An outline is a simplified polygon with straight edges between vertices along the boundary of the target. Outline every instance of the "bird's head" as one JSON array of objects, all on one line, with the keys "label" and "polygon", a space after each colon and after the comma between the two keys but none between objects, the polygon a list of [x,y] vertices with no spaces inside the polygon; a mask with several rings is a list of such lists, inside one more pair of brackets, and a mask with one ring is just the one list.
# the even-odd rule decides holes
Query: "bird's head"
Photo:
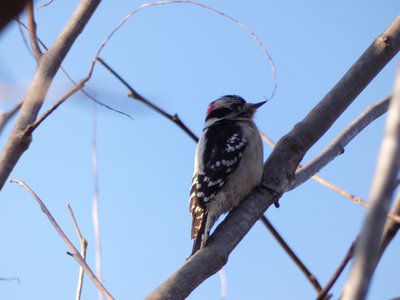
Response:
[{"label": "bird's head", "polygon": [[227,95],[221,97],[214,101],[210,103],[207,110],[205,122],[207,127],[217,122],[225,120],[237,121],[244,120],[251,120],[254,114],[259,107],[266,103],[266,101],[255,103],[247,103],[242,97],[234,95]]}]

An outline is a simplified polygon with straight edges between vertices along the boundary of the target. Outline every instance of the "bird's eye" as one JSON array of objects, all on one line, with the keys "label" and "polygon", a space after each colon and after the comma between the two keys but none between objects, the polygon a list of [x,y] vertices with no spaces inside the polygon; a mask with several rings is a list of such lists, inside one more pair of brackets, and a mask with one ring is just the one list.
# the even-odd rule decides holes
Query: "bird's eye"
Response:
[{"label": "bird's eye", "polygon": [[234,103],[230,105],[229,108],[233,111],[238,111],[240,107],[241,106],[237,103]]}]

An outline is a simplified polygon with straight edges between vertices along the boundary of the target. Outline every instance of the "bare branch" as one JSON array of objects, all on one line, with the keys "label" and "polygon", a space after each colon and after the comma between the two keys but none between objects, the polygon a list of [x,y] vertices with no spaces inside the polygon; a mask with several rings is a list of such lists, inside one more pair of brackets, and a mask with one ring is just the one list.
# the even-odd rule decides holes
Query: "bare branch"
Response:
[{"label": "bare branch", "polygon": [[[357,204],[364,206],[365,208],[369,208],[370,206],[369,204],[360,198],[347,191],[343,189],[323,178],[318,175],[312,175],[311,177],[312,179],[328,188],[340,195],[351,200]],[[271,147],[275,147],[275,143],[267,136],[262,132],[261,131],[259,132],[263,140],[267,142]],[[391,213],[386,214],[390,219],[399,224],[400,224],[400,216],[395,215]],[[303,167],[300,163],[299,166],[298,171],[303,169],[300,169],[303,168]],[[294,187],[290,189],[294,189],[296,187]]]},{"label": "bare branch", "polygon": [[21,156],[29,146],[31,141],[31,135],[26,135],[25,128],[34,122],[47,94],[52,81],[62,62],[74,42],[84,28],[100,2],[100,0],[82,0],[75,11],[67,24],[53,45],[40,60],[35,74],[24,100],[19,116],[8,141],[0,156],[0,189],[2,188],[10,173]]},{"label": "bare branch", "polygon": [[6,112],[2,112],[0,115],[0,133],[6,125],[10,120],[19,110],[21,108],[22,102],[19,103],[13,107],[10,111]]},{"label": "bare branch", "polygon": [[302,158],[310,148],[329,128],[354,100],[359,94],[400,49],[400,18],[397,18],[383,34],[376,39],[344,76],[310,113],[279,141],[265,164],[263,184],[276,191],[277,195],[271,195],[266,189],[264,192],[254,191],[240,203],[236,209],[232,210],[222,223],[216,229],[208,241],[208,245],[187,260],[184,265],[175,272],[147,297],[147,299],[182,299],[188,296],[192,290],[207,278],[219,270],[226,262],[230,253],[247,233],[259,218],[264,211],[268,209],[271,204],[278,200],[279,194],[284,192],[289,185]]},{"label": "bare branch", "polygon": [[343,153],[345,146],[372,122],[381,116],[387,111],[391,94],[377,103],[369,107],[335,138],[323,151],[307,164],[297,170],[295,179],[287,190],[291,190],[308,180],[309,178],[318,172],[335,158],[339,155]]},{"label": "bare branch", "polygon": [[31,45],[34,56],[37,62],[39,61],[43,54],[39,46],[37,36],[37,27],[34,16],[33,0],[29,0],[26,7],[28,25],[28,29],[30,38]]},{"label": "bare branch", "polygon": [[111,295],[95,275],[91,269],[87,264],[82,256],[69,239],[59,225],[45,205],[35,192],[28,186],[22,181],[17,179],[11,179],[10,182],[18,184],[27,190],[35,199],[38,203],[41,209],[47,217],[60,236],[72,251],[72,255],[81,267],[83,268],[97,288],[100,290],[107,299],[115,299]]},{"label": "bare branch", "polygon": [[167,112],[146,98],[141,95],[125,80],[102,59],[103,58],[98,57],[97,60],[113,75],[131,92],[127,95],[141,102],[155,111],[164,117],[175,123],[179,127],[187,134],[196,142],[198,142],[198,138],[180,119],[177,114],[172,115],[167,113]]},{"label": "bare branch", "polygon": [[[101,258],[101,244],[100,233],[99,210],[99,182],[98,173],[97,150],[97,130],[96,107],[93,103],[93,120],[92,143],[92,160],[93,182],[94,188],[93,192],[92,209],[92,217],[93,225],[95,240],[95,256],[96,274],[100,281],[102,281]],[[102,300],[102,295],[100,292],[97,299]]]},{"label": "bare branch", "polygon": [[17,21],[19,31],[23,42],[28,52],[34,57],[34,55],[31,48],[30,47],[28,43],[28,41],[23,31],[23,27],[24,28],[29,32],[28,27],[20,20],[18,16],[15,19],[16,23]]},{"label": "bare branch", "polygon": [[[131,119],[134,119],[130,115],[124,112],[111,107],[100,101],[86,91],[84,88],[85,83],[90,79],[89,74],[86,78],[82,79],[80,83],[77,83],[61,65],[60,68],[69,81],[75,86],[81,84],[77,90],[74,89],[69,92],[52,106],[48,110],[43,116],[38,119],[41,119],[35,127],[32,131],[37,128],[39,124],[51,114],[75,92],[80,89],[82,93],[92,100],[92,101],[101,106],[107,109],[117,113],[125,116]],[[20,29],[23,40],[27,47],[28,51],[33,55],[32,51],[27,44],[25,37],[22,32],[21,27],[22,27],[28,30],[28,27],[24,23],[17,19],[18,24]],[[48,50],[48,48],[38,36],[37,39],[41,46],[46,50]],[[94,65],[92,64],[90,71],[93,69]]]},{"label": "bare branch", "polygon": [[20,279],[17,277],[0,277],[0,280],[3,281],[17,281],[19,285],[21,283]]},{"label": "bare branch", "polygon": [[400,95],[400,67],[397,73],[394,92],[389,108],[384,136],[381,146],[375,173],[370,192],[369,201],[371,204],[371,208],[367,213],[359,240],[356,245],[354,262],[348,279],[345,286],[342,298],[344,300],[353,300],[364,299],[367,294],[371,279],[377,264],[377,253],[383,228],[390,203],[397,181],[397,176],[400,166]]},{"label": "bare branch", "polygon": [[347,265],[353,256],[354,252],[354,250],[355,242],[353,242],[351,246],[347,252],[344,258],[335,272],[327,284],[320,292],[316,300],[322,300],[327,299],[327,298],[329,291],[335,283],[340,276]]},{"label": "bare branch", "polygon": [[[400,224],[396,222],[391,219],[387,219],[382,235],[380,247],[378,253],[378,261],[379,261],[383,254],[385,250],[396,234],[400,228]],[[398,218],[400,218],[400,193],[398,193],[390,212]]]},{"label": "bare branch", "polygon": [[263,223],[270,231],[276,239],[277,239],[279,243],[290,257],[300,269],[310,282],[316,291],[319,293],[321,292],[322,288],[317,279],[302,262],[299,258],[285,241],[272,225],[264,215],[262,215],[260,219]]},{"label": "bare branch", "polygon": [[37,8],[38,10],[48,6],[54,2],[54,0],[51,0],[43,4]]},{"label": "bare branch", "polygon": [[[75,228],[79,239],[81,248],[80,251],[82,258],[86,261],[87,246],[88,244],[86,240],[82,235],[72,209],[69,203],[68,202],[67,207],[69,211]],[[75,300],[80,300],[82,291],[84,275],[84,270],[82,266],[80,268],[78,279],[77,289],[76,296]]]}]

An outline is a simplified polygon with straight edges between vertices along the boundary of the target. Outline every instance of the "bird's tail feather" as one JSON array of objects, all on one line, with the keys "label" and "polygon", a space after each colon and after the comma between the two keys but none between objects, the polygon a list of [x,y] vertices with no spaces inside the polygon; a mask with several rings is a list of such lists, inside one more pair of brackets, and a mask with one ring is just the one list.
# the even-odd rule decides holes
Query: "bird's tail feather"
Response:
[{"label": "bird's tail feather", "polygon": [[207,213],[205,213],[201,221],[201,225],[199,229],[198,229],[194,238],[194,241],[191,256],[199,250],[203,246],[203,241],[206,221],[207,219]]}]

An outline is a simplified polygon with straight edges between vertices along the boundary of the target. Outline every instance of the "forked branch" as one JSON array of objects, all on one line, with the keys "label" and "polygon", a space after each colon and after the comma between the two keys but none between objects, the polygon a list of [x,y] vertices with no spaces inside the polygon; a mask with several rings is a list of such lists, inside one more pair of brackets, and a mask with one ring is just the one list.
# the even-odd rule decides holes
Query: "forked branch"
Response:
[{"label": "forked branch", "polygon": [[38,203],[41,209],[47,217],[60,236],[72,251],[71,255],[85,271],[89,277],[95,285],[107,299],[111,300],[115,299],[111,295],[96,276],[89,266],[87,264],[85,260],[70,240],[66,235],[52,215],[43,202],[35,192],[28,186],[22,181],[17,179],[11,179],[10,182],[18,184],[27,190],[34,198]]},{"label": "forked branch", "polygon": [[216,229],[214,233],[210,238],[207,246],[188,259],[179,269],[147,297],[147,299],[183,299],[189,295],[191,291],[207,278],[219,270],[226,262],[230,253],[258,220],[262,213],[283,193],[293,180],[295,172],[304,155],[311,147],[322,136],[368,84],[393,57],[400,50],[400,18],[397,18],[384,33],[374,41],[344,76],[310,113],[287,134],[278,143],[265,164],[264,175],[265,173],[264,184],[276,191],[277,195],[272,195],[267,191],[262,193],[255,191],[251,194],[235,209],[229,215]]}]

